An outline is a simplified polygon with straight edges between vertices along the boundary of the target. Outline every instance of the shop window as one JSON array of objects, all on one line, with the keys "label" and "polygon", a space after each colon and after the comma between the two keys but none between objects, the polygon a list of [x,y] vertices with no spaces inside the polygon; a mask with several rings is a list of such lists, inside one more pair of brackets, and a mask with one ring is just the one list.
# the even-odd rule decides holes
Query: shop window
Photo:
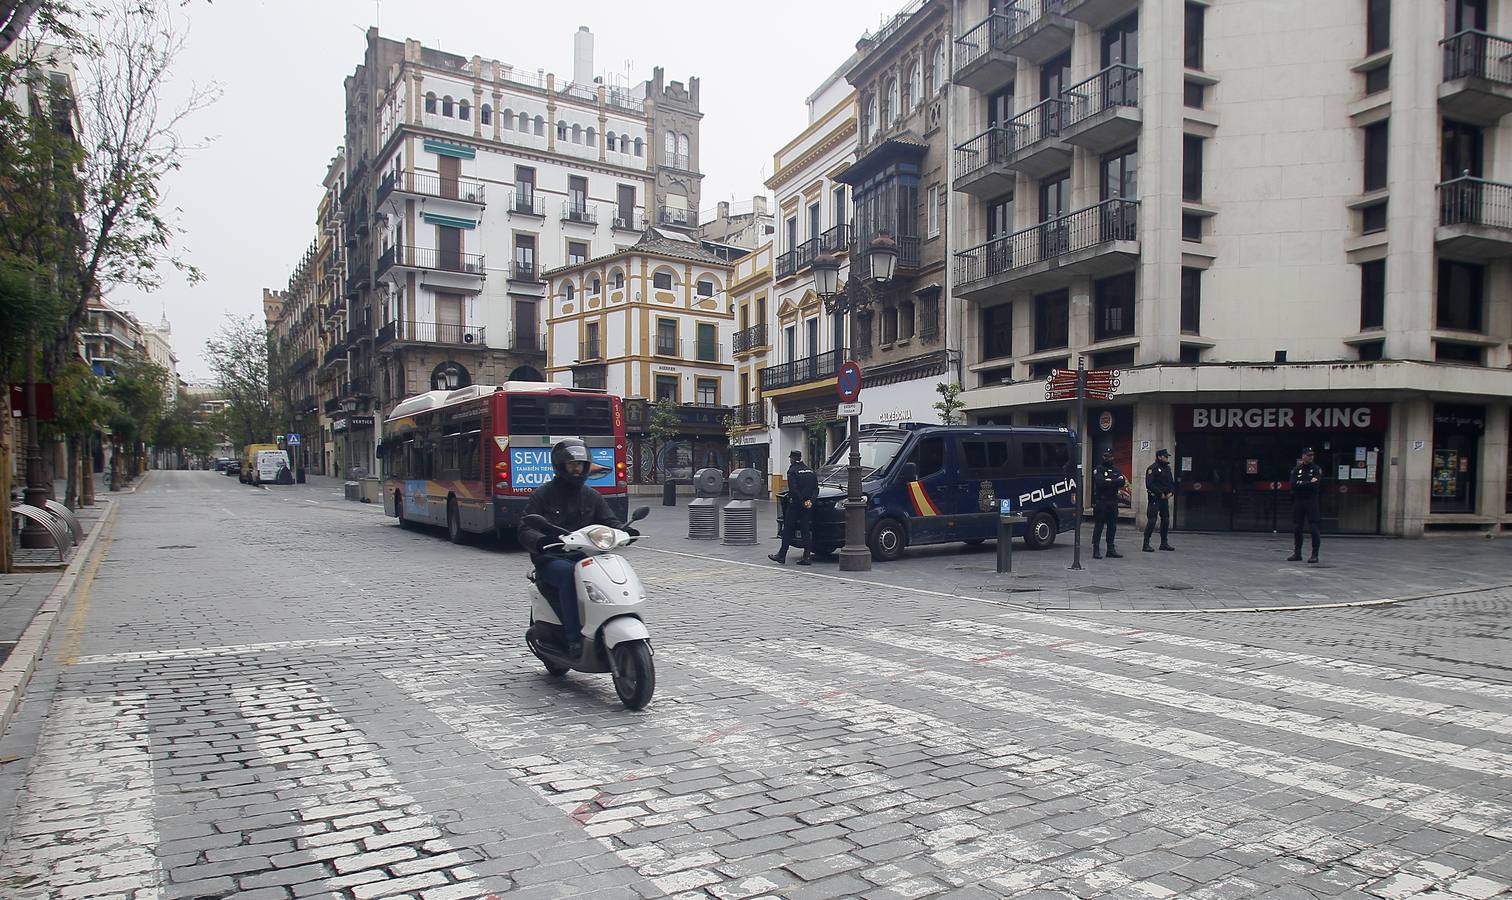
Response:
[{"label": "shop window", "polygon": [[1134,312],[1135,274],[1131,272],[1099,280],[1094,283],[1095,325],[1095,340],[1105,340],[1134,334]]},{"label": "shop window", "polygon": [[1360,264],[1361,280],[1361,330],[1381,329],[1384,323],[1385,283],[1385,260],[1378,260]]},{"label": "shop window", "polygon": [[1069,329],[1069,291],[1061,290],[1035,296],[1033,300],[1034,306],[1034,348],[1035,352],[1067,346]]},{"label": "shop window", "polygon": [[1436,325],[1440,328],[1480,332],[1483,325],[1484,279],[1485,267],[1480,265],[1440,259],[1438,273],[1436,316]]},{"label": "shop window", "polygon": [[1430,477],[1430,513],[1471,513],[1476,512],[1477,464],[1485,423],[1485,408],[1480,406],[1445,404],[1435,404],[1434,411],[1433,449]]},{"label": "shop window", "polygon": [[1183,267],[1181,277],[1181,290],[1180,329],[1183,334],[1200,334],[1201,314],[1201,282],[1202,270],[1188,267]]}]

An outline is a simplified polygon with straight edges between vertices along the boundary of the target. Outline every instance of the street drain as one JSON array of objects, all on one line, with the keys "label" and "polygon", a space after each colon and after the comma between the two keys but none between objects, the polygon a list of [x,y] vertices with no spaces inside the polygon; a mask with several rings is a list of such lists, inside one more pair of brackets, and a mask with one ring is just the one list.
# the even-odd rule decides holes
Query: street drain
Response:
[{"label": "street drain", "polygon": [[1122,592],[1122,589],[1114,587],[1092,585],[1086,587],[1072,588],[1070,592],[1084,593],[1098,595],[1113,593]]},{"label": "street drain", "polygon": [[193,549],[196,549],[196,545],[163,545],[158,547],[155,549],[164,550]]},{"label": "street drain", "polygon": [[1183,591],[1195,589],[1193,585],[1181,583],[1171,583],[1169,584],[1157,584],[1153,586],[1157,589],[1175,591]]}]

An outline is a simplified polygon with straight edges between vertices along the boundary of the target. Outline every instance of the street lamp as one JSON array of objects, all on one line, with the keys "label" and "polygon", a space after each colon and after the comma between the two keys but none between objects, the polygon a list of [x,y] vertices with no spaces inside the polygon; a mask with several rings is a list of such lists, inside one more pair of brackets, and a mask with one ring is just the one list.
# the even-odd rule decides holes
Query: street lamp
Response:
[{"label": "street lamp", "polygon": [[[845,502],[845,545],[839,550],[839,569],[850,572],[870,571],[872,561],[865,534],[865,501],[862,491],[862,472],[859,448],[859,415],[848,416],[847,496]],[[832,315],[850,316],[870,305],[871,292],[854,278],[842,291],[839,281],[839,261],[833,254],[825,253],[813,259],[814,288]],[[871,279],[880,285],[892,281],[898,256],[897,243],[885,232],[873,237],[866,249]]]}]

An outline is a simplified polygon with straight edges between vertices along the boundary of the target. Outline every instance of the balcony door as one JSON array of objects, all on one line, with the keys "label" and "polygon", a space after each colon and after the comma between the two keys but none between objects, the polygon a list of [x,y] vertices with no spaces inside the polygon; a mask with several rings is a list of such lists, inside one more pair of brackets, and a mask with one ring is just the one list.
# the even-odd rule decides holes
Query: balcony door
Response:
[{"label": "balcony door", "polygon": [[1066,171],[1042,180],[1040,186],[1041,258],[1046,259],[1061,255],[1066,251],[1069,237],[1066,223],[1062,219],[1069,211],[1071,189],[1070,172]]},{"label": "balcony door", "polygon": [[1012,245],[1006,238],[1012,233],[1014,218],[1014,196],[1012,192],[989,202],[986,207],[988,245],[986,251],[987,275],[998,274],[1012,268]]},{"label": "balcony door", "polygon": [[462,230],[454,227],[438,225],[436,234],[438,259],[437,264],[440,269],[447,271],[461,271],[462,267],[461,262]]},{"label": "balcony door", "polygon": [[[434,338],[437,342],[453,344],[462,343],[463,319],[463,297],[458,294],[446,292],[436,292],[435,297],[436,313]],[[418,338],[423,340],[428,336],[421,334]]]},{"label": "balcony door", "polygon": [[[1138,16],[1136,12],[1113,24],[1103,31],[1101,42],[1101,62],[1103,71],[1118,65],[1133,68],[1139,66],[1138,39]],[[1137,98],[1137,77],[1128,69],[1119,69],[1106,74],[1103,86],[1104,92],[1100,108],[1124,105],[1134,105]]]},{"label": "balcony door", "polygon": [[517,166],[515,170],[516,208],[522,211],[529,212],[533,210],[535,187],[535,169],[528,167]]},{"label": "balcony door", "polygon": [[1448,0],[1445,4],[1446,12],[1446,36],[1452,36],[1464,31],[1486,31],[1488,27],[1488,0]]},{"label": "balcony door", "polygon": [[[514,306],[514,317],[515,347],[523,349],[545,349],[539,345],[537,318],[537,305],[535,301],[529,300],[516,300]],[[596,328],[598,324],[592,323],[590,328]]]},{"label": "balcony door", "polygon": [[1479,127],[1446,119],[1443,123],[1441,151],[1442,180],[1447,181],[1467,175],[1474,178],[1481,178],[1484,174],[1484,131]]},{"label": "balcony door", "polygon": [[634,185],[618,185],[616,215],[623,227],[634,228],[634,211],[636,199],[636,190]]},{"label": "balcony door", "polygon": [[807,320],[805,325],[808,351],[808,356],[812,359],[817,357],[820,351],[819,346],[820,335],[819,320],[816,316]]},{"label": "balcony door", "polygon": [[535,262],[536,240],[534,235],[515,235],[515,263],[517,276],[531,279],[535,278]]},{"label": "balcony door", "polygon": [[460,161],[457,157],[445,156],[438,156],[438,169],[440,185],[439,195],[444,198],[455,199],[459,197],[458,184],[460,173]]},{"label": "balcony door", "polygon": [[1134,220],[1133,209],[1129,204],[1105,202],[1115,200],[1134,200],[1138,198],[1137,176],[1138,156],[1136,147],[1130,147],[1103,158],[1101,165],[1101,200],[1105,201],[1102,220],[1102,240],[1133,240],[1136,236],[1133,232]]},{"label": "balcony door", "polygon": [[568,197],[569,214],[576,218],[580,218],[586,213],[587,203],[587,178],[580,176],[569,176]]},{"label": "balcony door", "polygon": [[[1071,73],[1071,51],[1066,52],[1044,63],[1040,69],[1040,101],[1058,98],[1070,83]],[[1051,137],[1059,134],[1062,121],[1062,111],[1059,103],[1051,103],[1042,111],[1040,137]]]}]

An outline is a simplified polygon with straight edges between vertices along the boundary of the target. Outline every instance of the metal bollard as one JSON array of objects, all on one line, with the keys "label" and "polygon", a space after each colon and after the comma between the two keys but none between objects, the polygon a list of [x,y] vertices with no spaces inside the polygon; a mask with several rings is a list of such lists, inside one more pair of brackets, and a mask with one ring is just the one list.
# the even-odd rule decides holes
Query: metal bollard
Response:
[{"label": "metal bollard", "polygon": [[749,545],[758,543],[757,516],[754,500],[732,500],[724,506],[723,543],[727,545]]},{"label": "metal bollard", "polygon": [[1021,521],[1023,517],[1011,511],[1011,500],[1003,499],[1000,503],[998,520],[996,572],[1000,574],[1012,573],[1012,553],[1013,527]]},{"label": "metal bollard", "polygon": [[688,539],[693,540],[715,540],[719,538],[719,507],[713,498],[698,498],[689,503],[689,520]]}]

